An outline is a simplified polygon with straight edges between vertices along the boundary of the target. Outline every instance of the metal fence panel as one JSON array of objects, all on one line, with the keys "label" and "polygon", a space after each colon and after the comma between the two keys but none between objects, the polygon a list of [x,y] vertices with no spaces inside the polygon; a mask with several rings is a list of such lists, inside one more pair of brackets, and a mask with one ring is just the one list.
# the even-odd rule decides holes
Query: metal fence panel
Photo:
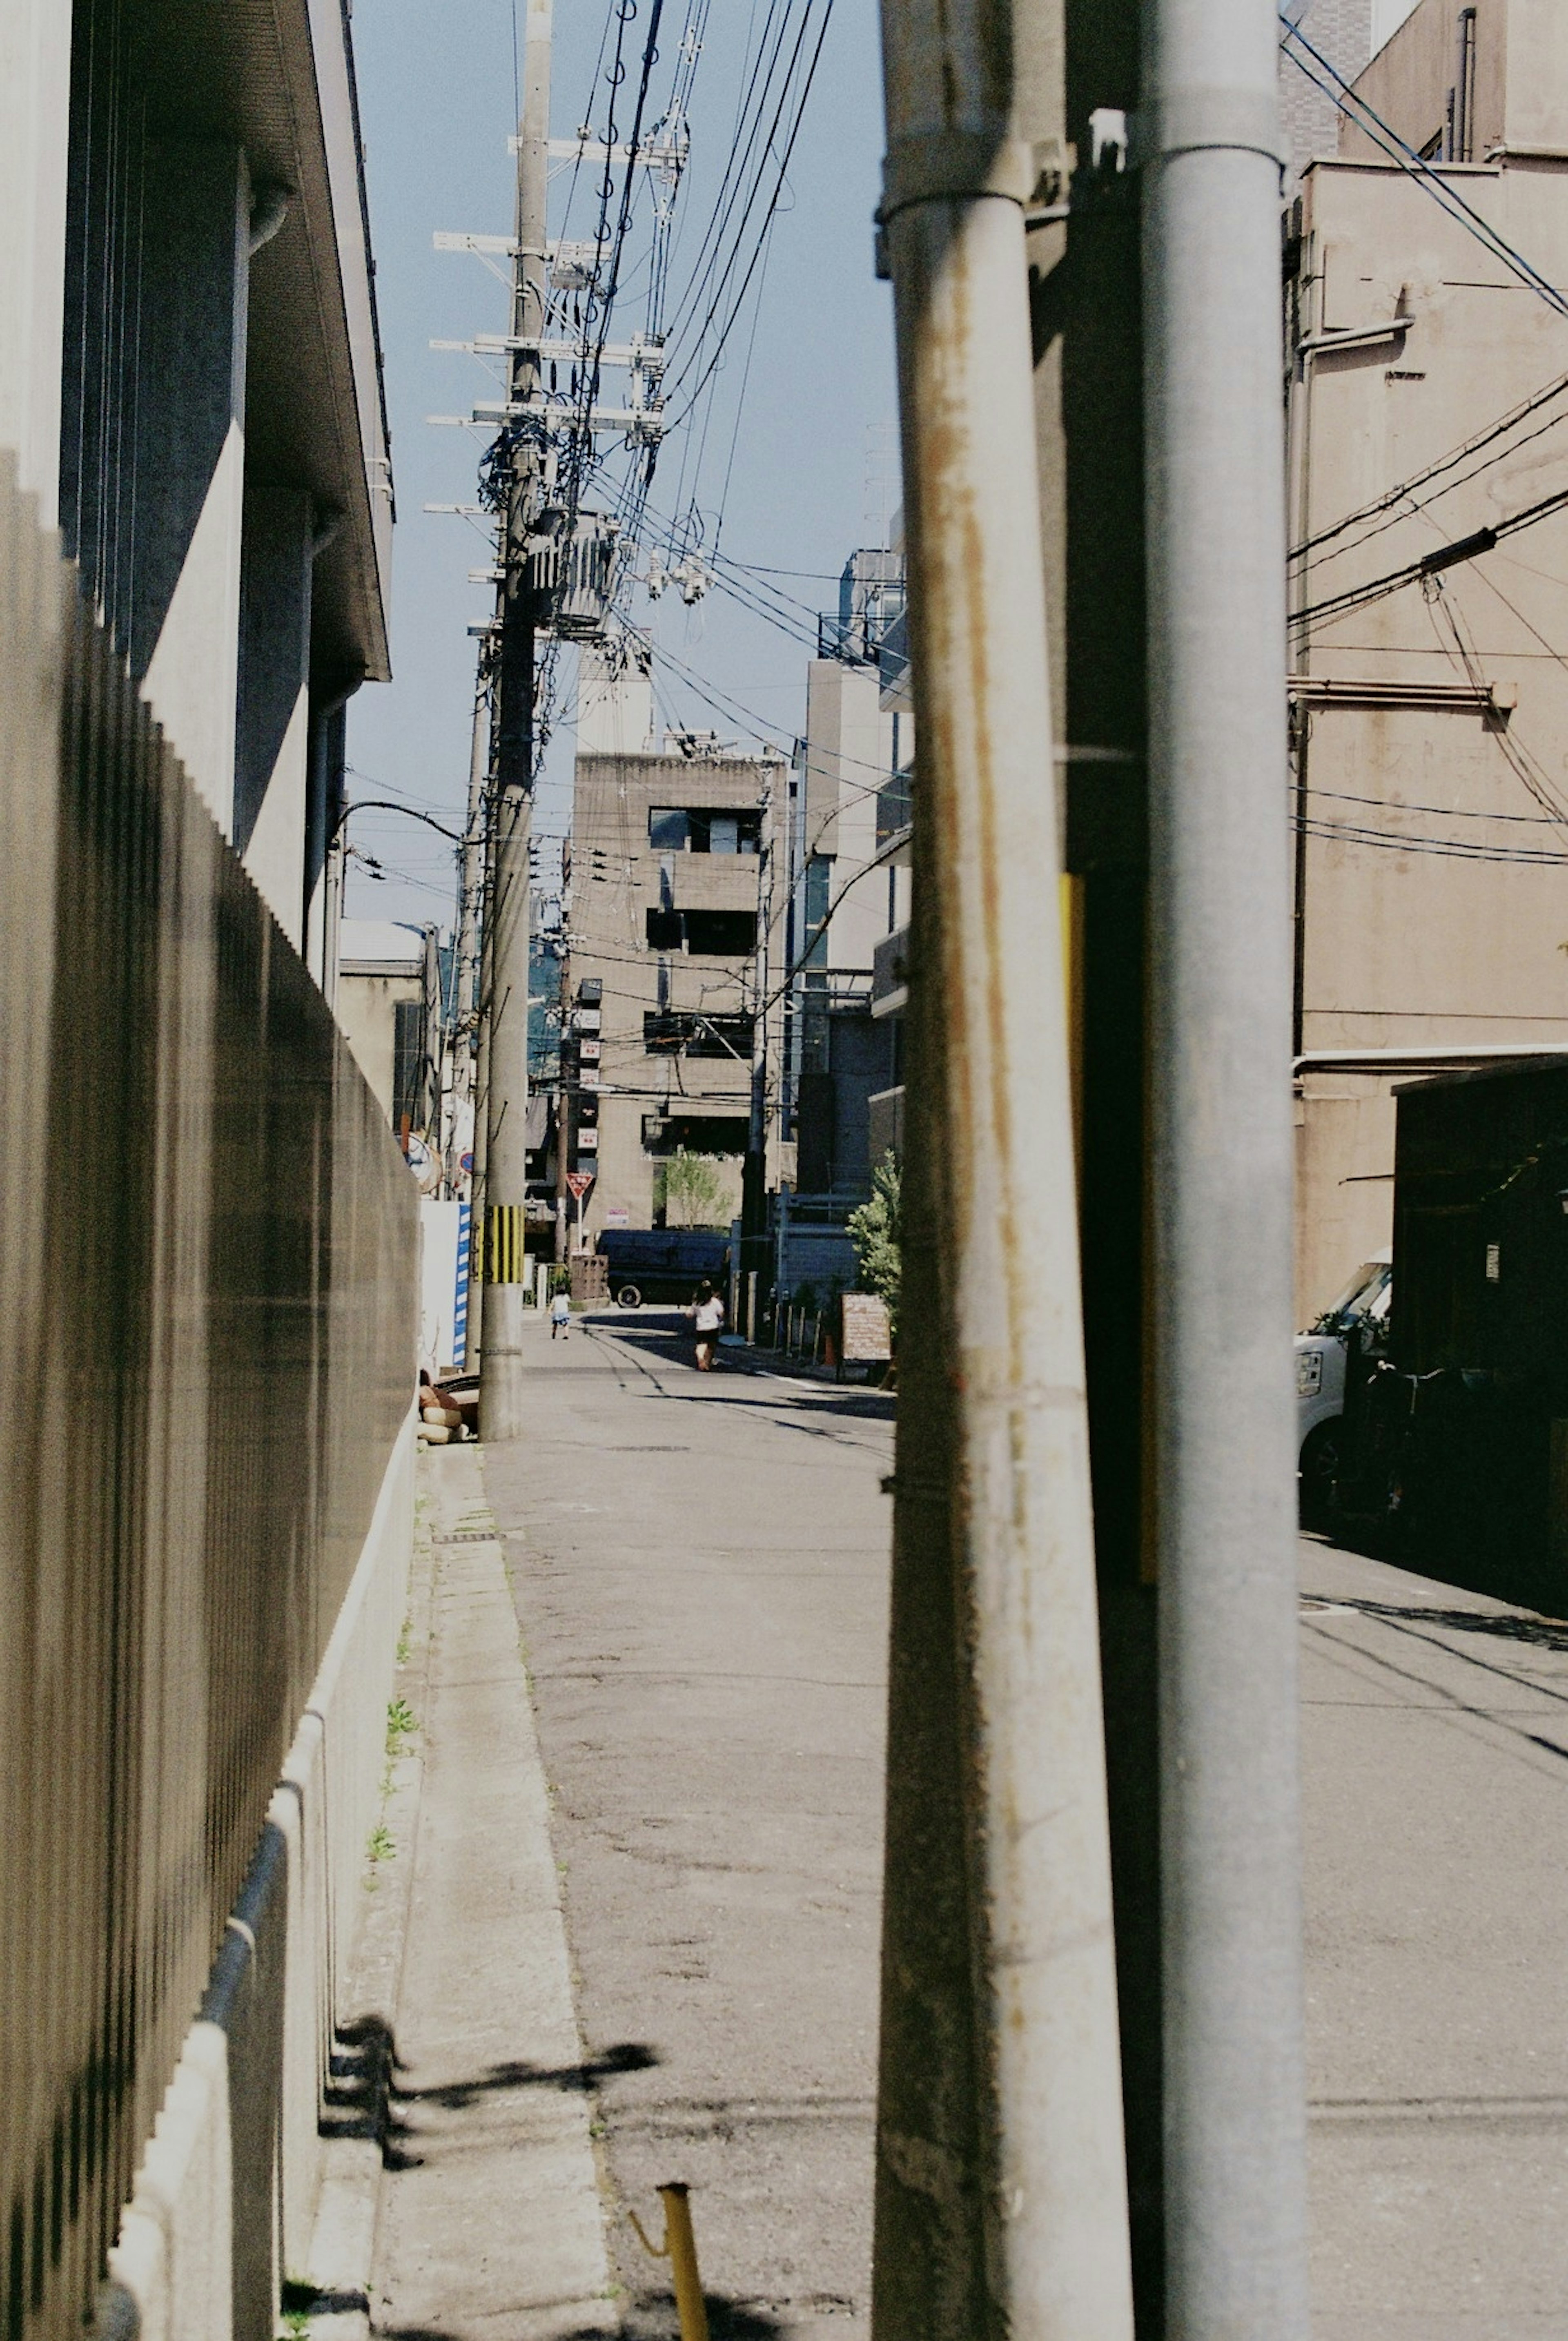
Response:
[{"label": "metal fence panel", "polygon": [[323,998],[189,784],[0,456],[0,1320],[7,1338],[0,1536],[0,1694],[8,1731],[0,1803],[0,2276],[8,2341],[76,2336],[360,1549],[415,1379],[417,1190]]}]

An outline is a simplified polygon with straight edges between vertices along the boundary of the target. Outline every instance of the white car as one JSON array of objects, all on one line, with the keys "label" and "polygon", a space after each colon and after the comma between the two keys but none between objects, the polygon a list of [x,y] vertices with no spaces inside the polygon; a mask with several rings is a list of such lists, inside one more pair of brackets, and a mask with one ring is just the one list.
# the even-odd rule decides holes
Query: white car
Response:
[{"label": "white car", "polygon": [[1379,1340],[1386,1324],[1393,1290],[1392,1251],[1384,1249],[1361,1266],[1343,1294],[1295,1343],[1295,1353],[1301,1518],[1305,1526],[1322,1526],[1328,1513],[1341,1464],[1339,1429],[1345,1408],[1346,1367],[1352,1336]]}]

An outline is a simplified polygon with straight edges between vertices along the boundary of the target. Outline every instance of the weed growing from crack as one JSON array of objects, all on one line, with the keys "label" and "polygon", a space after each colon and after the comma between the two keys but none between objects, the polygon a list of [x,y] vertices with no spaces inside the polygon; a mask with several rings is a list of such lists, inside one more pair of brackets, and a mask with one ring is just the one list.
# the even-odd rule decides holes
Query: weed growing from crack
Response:
[{"label": "weed growing from crack", "polygon": [[366,1856],[370,1863],[376,1864],[392,1857],[396,1849],[391,1831],[384,1822],[379,1822],[370,1833],[367,1842]]}]

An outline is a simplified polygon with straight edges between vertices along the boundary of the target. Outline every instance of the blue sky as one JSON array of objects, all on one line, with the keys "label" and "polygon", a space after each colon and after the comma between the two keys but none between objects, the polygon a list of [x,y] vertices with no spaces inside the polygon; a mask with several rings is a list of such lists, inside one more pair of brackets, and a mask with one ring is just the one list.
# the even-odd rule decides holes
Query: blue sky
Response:
[{"label": "blue sky", "polygon": [[[358,0],[353,20],[399,510],[392,588],[392,684],[363,689],[350,708],[351,794],[388,795],[450,815],[461,810],[466,785],[474,662],[468,626],[487,614],[492,590],[468,578],[489,562],[488,542],[462,519],[424,513],[425,503],[471,503],[482,436],[424,423],[499,393],[474,357],[430,351],[428,342],[505,330],[506,286],[475,256],[433,251],[432,230],[509,231],[512,214],[513,0]],[[696,493],[710,539],[721,507],[724,553],[777,573],[766,583],[809,610],[835,606],[837,573],[855,544],[881,541],[881,522],[897,501],[890,295],[872,274],[872,224],[883,143],[875,0],[837,0],[764,263],[704,406],[663,447],[650,503],[662,515]],[[671,720],[787,742],[803,723],[807,647],[715,590],[690,611],[674,593],[636,611],[680,667],[656,660],[656,689]],[[711,0],[690,99],[691,161],[680,194],[670,283],[677,316],[729,155],[747,60],[769,17],[792,27],[808,0]],[[348,914],[451,923],[452,851],[434,833],[395,815],[362,814],[349,833],[394,873],[378,884],[351,862]],[[552,132],[560,138],[589,121],[602,132],[609,95],[598,62],[610,0],[556,0]],[[563,723],[547,757],[537,823],[558,832],[569,820],[571,735]],[[652,96],[667,88],[688,0],[667,0]],[[630,281],[613,328],[619,337],[640,324],[642,276],[635,232]],[[634,84],[650,0],[640,0],[625,33]],[[705,704],[698,682],[755,722]],[[592,221],[575,211],[567,232],[588,233]]]}]

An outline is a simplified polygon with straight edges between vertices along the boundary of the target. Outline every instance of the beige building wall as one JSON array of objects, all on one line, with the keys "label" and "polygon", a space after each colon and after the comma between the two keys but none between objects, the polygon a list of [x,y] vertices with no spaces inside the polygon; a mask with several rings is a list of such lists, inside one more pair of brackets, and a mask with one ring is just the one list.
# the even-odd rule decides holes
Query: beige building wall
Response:
[{"label": "beige building wall", "polygon": [[[1557,395],[1491,437],[1497,422],[1564,374],[1568,337],[1562,317],[1440,207],[1410,174],[1371,161],[1365,143],[1347,132],[1342,160],[1315,164],[1304,181],[1292,408],[1292,591],[1293,734],[1297,810],[1298,1306],[1305,1320],[1391,1232],[1394,1091],[1398,1081],[1492,1053],[1568,1046],[1568,519],[1557,516],[1355,607],[1333,604],[1568,487],[1568,395]],[[1552,284],[1568,283],[1568,13],[1546,0],[1480,0],[1472,125],[1478,163],[1444,174]],[[1444,122],[1455,66],[1454,11],[1443,0],[1422,0],[1359,85],[1412,146],[1426,145]]]},{"label": "beige building wall", "polygon": [[399,1002],[420,1001],[423,993],[423,956],[417,936],[384,921],[348,921],[342,924],[335,1015],[355,1059],[383,1112],[390,1118],[393,1100],[396,1007]]},{"label": "beige building wall", "polygon": [[[719,1020],[754,1013],[759,994],[775,982],[783,910],[781,861],[775,851],[786,795],[783,763],[700,743],[693,753],[579,754],[576,764],[568,921],[571,940],[564,998],[571,1041],[597,1042],[599,1054],[562,1075],[569,1093],[574,1078],[598,1103],[598,1149],[577,1148],[570,1159],[580,1168],[598,1167],[582,1220],[590,1240],[609,1225],[651,1226],[659,1144],[645,1142],[645,1121],[675,1137],[696,1122],[707,1122],[703,1151],[718,1134],[734,1141],[711,1157],[724,1185],[723,1220],[738,1214],[750,1110],[751,1068],[749,1053],[693,1055],[688,1048],[648,1048],[644,1019],[660,1014]],[[650,836],[650,816],[655,810],[749,816],[758,825],[759,852],[660,849]],[[735,951],[695,948],[667,923],[687,913],[720,912],[752,918],[769,948]],[[782,1008],[769,1007],[769,1140],[775,1148],[777,1041]],[[598,1032],[583,1032],[578,1004],[581,983],[592,978],[603,985]]]}]

